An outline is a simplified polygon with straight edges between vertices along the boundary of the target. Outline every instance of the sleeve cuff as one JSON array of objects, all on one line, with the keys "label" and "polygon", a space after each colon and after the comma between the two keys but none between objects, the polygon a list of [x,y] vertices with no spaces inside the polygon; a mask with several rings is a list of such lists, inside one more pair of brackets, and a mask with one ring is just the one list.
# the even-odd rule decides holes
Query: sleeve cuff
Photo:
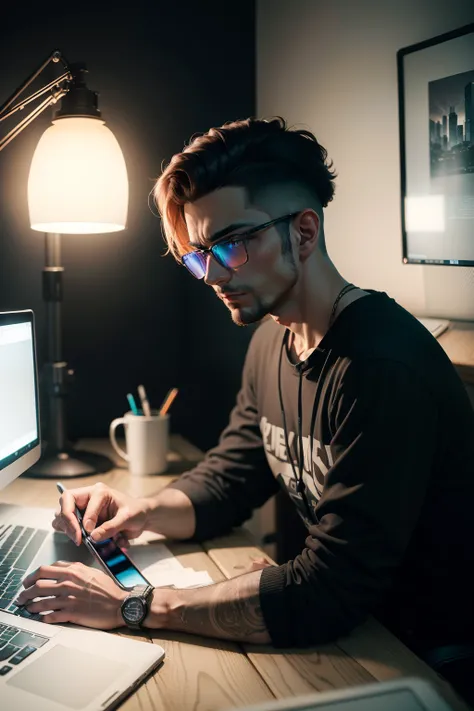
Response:
[{"label": "sleeve cuff", "polygon": [[[194,541],[202,541],[211,538],[215,535],[215,531],[212,525],[213,517],[209,510],[210,498],[208,493],[205,488],[194,482],[184,475],[170,484],[169,483],[168,487],[180,490],[187,495],[193,505],[196,523],[194,534],[189,540]],[[206,509],[209,515],[205,515]]]},{"label": "sleeve cuff", "polygon": [[279,566],[270,566],[263,569],[260,581],[260,603],[266,627],[275,647],[290,647],[293,643],[293,636],[291,630],[292,624],[291,615],[286,608],[285,599],[287,564]]}]

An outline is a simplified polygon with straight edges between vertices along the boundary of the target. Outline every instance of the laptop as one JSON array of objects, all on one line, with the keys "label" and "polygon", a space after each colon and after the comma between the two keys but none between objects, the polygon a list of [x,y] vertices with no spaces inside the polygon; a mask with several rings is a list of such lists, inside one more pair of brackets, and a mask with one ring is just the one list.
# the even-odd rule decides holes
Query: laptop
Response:
[{"label": "laptop", "polygon": [[[242,708],[241,711],[454,711],[454,707],[446,701],[431,682],[417,677],[406,677],[393,680],[366,684],[351,688],[326,691],[259,704],[249,707]],[[464,708],[468,710],[460,700],[456,697],[456,709],[460,710]]]},{"label": "laptop", "polygon": [[[80,560],[89,565],[92,560],[84,546],[77,547],[63,534],[54,531],[51,526],[51,513],[48,509],[19,507],[0,503],[0,708],[4,711],[32,708],[36,711],[93,711],[113,708],[163,661],[164,650],[158,645],[70,624],[62,625],[43,623],[41,614],[31,614],[25,609],[17,608],[13,602],[22,587],[21,583],[25,576],[42,564],[49,564],[59,560]],[[34,316],[31,310],[0,313],[0,489],[4,488],[39,459],[41,450]]]}]

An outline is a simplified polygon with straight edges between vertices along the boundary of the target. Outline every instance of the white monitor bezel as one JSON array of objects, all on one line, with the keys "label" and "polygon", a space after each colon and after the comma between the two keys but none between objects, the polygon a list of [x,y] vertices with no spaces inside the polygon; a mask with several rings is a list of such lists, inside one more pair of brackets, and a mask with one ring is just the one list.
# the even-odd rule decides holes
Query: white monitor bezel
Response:
[{"label": "white monitor bezel", "polygon": [[21,323],[30,323],[32,328],[33,344],[34,370],[36,408],[38,429],[38,436],[34,446],[29,450],[2,468],[0,465],[0,490],[4,488],[39,460],[41,453],[41,440],[38,379],[37,352],[36,347],[35,321],[33,310],[22,310],[20,311],[0,312],[0,326]]}]

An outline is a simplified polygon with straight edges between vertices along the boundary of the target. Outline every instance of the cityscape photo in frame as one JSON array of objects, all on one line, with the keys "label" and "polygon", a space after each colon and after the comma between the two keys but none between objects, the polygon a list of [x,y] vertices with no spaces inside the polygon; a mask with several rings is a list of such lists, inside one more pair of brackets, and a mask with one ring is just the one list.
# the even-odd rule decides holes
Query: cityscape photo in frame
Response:
[{"label": "cityscape photo in frame", "polygon": [[397,54],[400,128],[401,203],[404,263],[474,266],[474,23],[459,29],[399,50]]}]

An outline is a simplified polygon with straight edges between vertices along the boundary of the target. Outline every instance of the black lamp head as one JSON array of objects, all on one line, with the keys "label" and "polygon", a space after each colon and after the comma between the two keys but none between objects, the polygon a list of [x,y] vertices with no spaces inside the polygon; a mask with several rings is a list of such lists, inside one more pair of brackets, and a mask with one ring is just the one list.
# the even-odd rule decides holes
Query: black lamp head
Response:
[{"label": "black lamp head", "polygon": [[101,113],[98,107],[98,93],[87,88],[85,80],[85,76],[88,71],[84,63],[69,64],[71,76],[68,88],[68,93],[62,98],[60,107],[54,113],[54,119],[76,117],[101,118]]}]

